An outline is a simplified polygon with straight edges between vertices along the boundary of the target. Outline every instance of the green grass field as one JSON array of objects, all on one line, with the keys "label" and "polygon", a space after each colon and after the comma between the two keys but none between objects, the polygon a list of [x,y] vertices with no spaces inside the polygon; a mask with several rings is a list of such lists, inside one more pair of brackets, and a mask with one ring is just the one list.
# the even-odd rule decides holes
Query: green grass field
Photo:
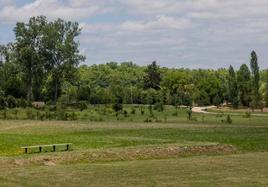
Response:
[{"label": "green grass field", "polygon": [[[197,120],[187,121],[185,112],[181,111],[177,117],[170,114],[166,122],[162,121],[147,123],[143,122],[144,116],[136,115],[118,121],[114,119],[109,121],[105,118],[103,122],[92,122],[88,120],[70,121],[8,120],[0,120],[0,186],[126,186],[268,186],[268,117],[254,116],[247,118],[237,115],[232,116],[233,124],[222,123],[223,116],[208,114],[203,121],[203,114],[193,114]],[[73,143],[72,151],[51,153],[52,152],[24,154],[20,147],[26,145],[52,144],[55,143]],[[171,112],[166,111],[166,114],[159,114],[157,117],[161,118]],[[132,117],[135,122],[127,120]]]}]

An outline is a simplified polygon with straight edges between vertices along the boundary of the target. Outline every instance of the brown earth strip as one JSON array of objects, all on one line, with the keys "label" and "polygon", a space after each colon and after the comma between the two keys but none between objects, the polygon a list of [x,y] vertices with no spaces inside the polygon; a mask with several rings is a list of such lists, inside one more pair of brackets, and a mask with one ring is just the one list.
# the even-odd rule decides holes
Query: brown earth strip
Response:
[{"label": "brown earth strip", "polygon": [[21,165],[40,165],[53,166],[57,164],[71,163],[88,162],[92,163],[97,162],[122,161],[140,160],[161,159],[173,158],[180,157],[202,155],[206,155],[217,154],[215,155],[224,154],[232,154],[237,152],[236,148],[230,145],[211,144],[209,145],[204,145],[180,146],[176,145],[156,146],[149,146],[138,148],[132,147],[134,148],[117,149],[88,151],[80,152],[77,151],[64,153],[58,153],[54,155],[53,154],[31,155],[27,158],[19,157],[21,158],[12,158],[0,159],[0,165],[12,166]]}]

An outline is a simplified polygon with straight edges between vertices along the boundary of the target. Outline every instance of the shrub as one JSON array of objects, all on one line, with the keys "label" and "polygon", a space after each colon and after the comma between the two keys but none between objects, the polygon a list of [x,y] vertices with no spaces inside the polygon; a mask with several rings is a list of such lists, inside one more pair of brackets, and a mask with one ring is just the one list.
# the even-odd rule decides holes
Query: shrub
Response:
[{"label": "shrub", "polygon": [[140,106],[139,109],[141,113],[141,115],[144,115],[145,114],[144,107],[142,106]]},{"label": "shrub", "polygon": [[15,98],[12,96],[8,96],[7,99],[7,106],[10,108],[15,108],[17,106],[17,102]]},{"label": "shrub", "polygon": [[156,103],[154,106],[154,109],[160,111],[158,112],[163,112],[164,111],[164,107],[163,103],[159,102],[160,103]]},{"label": "shrub", "polygon": [[86,102],[80,102],[79,107],[80,111],[84,111],[84,110],[88,109],[88,106]]},{"label": "shrub", "polygon": [[4,93],[1,89],[0,91],[0,108],[1,110],[5,109],[6,105],[7,107],[6,98],[4,97]]},{"label": "shrub", "polygon": [[51,120],[52,119],[51,112],[50,111],[46,111],[45,116],[46,119]]},{"label": "shrub", "polygon": [[150,113],[151,116],[153,116],[153,109],[152,105],[149,105],[148,109]]},{"label": "shrub", "polygon": [[113,105],[113,110],[116,112],[122,111],[123,109],[123,105],[121,103],[117,102],[114,104]]},{"label": "shrub", "polygon": [[188,115],[187,116],[188,120],[191,120],[192,118],[192,110],[190,109],[188,109],[187,112]]},{"label": "shrub", "polygon": [[91,121],[100,122],[105,120],[100,116],[98,115],[92,115],[94,116],[90,116],[89,120]]},{"label": "shrub", "polygon": [[7,113],[7,109],[4,109],[3,114],[3,118],[6,120],[8,118]]},{"label": "shrub", "polygon": [[128,117],[128,113],[125,109],[124,112],[124,117]]},{"label": "shrub", "polygon": [[52,112],[57,110],[57,106],[55,105],[49,105],[48,108],[49,111]]},{"label": "shrub", "polygon": [[167,115],[165,113],[164,120],[165,124],[166,123],[168,119]]},{"label": "shrub", "polygon": [[70,118],[71,116],[71,120],[74,121],[78,119],[78,117],[76,113],[74,112],[72,112]]},{"label": "shrub", "polygon": [[152,119],[148,118],[147,117],[144,121],[144,122],[149,123],[153,122],[152,121]]},{"label": "shrub", "polygon": [[251,112],[247,111],[247,113],[246,111],[244,117],[247,118],[251,118]]},{"label": "shrub", "polygon": [[134,108],[131,109],[131,114],[135,115],[136,113],[136,109]]},{"label": "shrub", "polygon": [[19,112],[16,108],[14,111],[15,118],[17,121],[18,117],[18,112]]},{"label": "shrub", "polygon": [[42,113],[39,114],[39,119],[43,121],[46,119],[46,114]]},{"label": "shrub", "polygon": [[227,115],[226,122],[226,123],[231,124],[232,124],[233,121],[232,120],[230,115]]},{"label": "shrub", "polygon": [[33,112],[31,108],[27,108],[26,113],[27,119],[33,119],[34,117]]},{"label": "shrub", "polygon": [[17,102],[17,106],[20,107],[25,108],[31,105],[29,103],[27,100],[23,99],[18,99]]},{"label": "shrub", "polygon": [[38,110],[36,113],[36,120],[40,120],[39,119],[40,114]]},{"label": "shrub", "polygon": [[171,115],[175,116],[178,116],[178,106],[176,104],[175,108],[175,112]]},{"label": "shrub", "polygon": [[64,105],[58,104],[57,107],[56,116],[57,114],[57,119],[60,120],[68,120],[66,119],[65,108],[62,106]]}]

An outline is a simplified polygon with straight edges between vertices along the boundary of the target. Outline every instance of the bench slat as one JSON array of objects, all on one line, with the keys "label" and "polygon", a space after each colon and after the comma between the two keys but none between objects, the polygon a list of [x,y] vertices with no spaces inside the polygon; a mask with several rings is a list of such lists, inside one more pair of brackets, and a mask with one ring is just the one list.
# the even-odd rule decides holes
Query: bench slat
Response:
[{"label": "bench slat", "polygon": [[22,149],[29,148],[33,148],[46,147],[61,146],[73,145],[71,144],[73,143],[68,143],[64,144],[57,144],[43,145],[29,146],[25,146],[21,147]]}]

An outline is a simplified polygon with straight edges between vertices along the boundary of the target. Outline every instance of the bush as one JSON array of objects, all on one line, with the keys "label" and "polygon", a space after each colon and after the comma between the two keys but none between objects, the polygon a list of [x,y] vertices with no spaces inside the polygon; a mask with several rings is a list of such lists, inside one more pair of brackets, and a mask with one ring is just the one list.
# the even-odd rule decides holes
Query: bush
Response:
[{"label": "bush", "polygon": [[121,103],[117,102],[113,105],[113,110],[116,112],[122,111],[123,109],[123,105]]},{"label": "bush", "polygon": [[131,114],[135,115],[136,113],[136,109],[134,108],[131,109]]},{"label": "bush", "polygon": [[46,118],[46,114],[44,113],[39,113],[38,119],[41,119],[39,120],[44,121]]},{"label": "bush", "polygon": [[71,115],[71,120],[74,121],[78,119],[78,117],[76,113],[74,112],[72,112]]},{"label": "bush", "polygon": [[164,117],[165,124],[166,123],[167,123],[168,118],[166,114]]},{"label": "bush", "polygon": [[98,115],[93,115],[91,116],[90,116],[89,120],[91,121],[100,122],[105,120],[100,116]]},{"label": "bush", "polygon": [[84,110],[88,109],[88,106],[86,102],[80,102],[79,107],[80,111],[84,111]]},{"label": "bush", "polygon": [[57,119],[60,120],[67,120],[65,110],[63,106],[64,105],[58,104],[57,107],[56,116],[57,114]]},{"label": "bush", "polygon": [[148,109],[150,113],[151,116],[153,116],[153,109],[152,105],[149,105]]},{"label": "bush", "polygon": [[27,108],[26,113],[27,119],[33,119],[34,117],[33,112],[31,108]]},{"label": "bush", "polygon": [[19,111],[16,109],[15,108],[14,113],[15,119],[18,120],[18,115]]},{"label": "bush", "polygon": [[4,109],[3,116],[3,117],[6,121],[7,117],[7,111],[8,110]]},{"label": "bush", "polygon": [[153,122],[152,121],[152,119],[148,118],[147,117],[144,121],[144,122],[149,123]]},{"label": "bush", "polygon": [[246,111],[244,117],[247,118],[251,118],[251,112],[247,111],[247,113]]},{"label": "bush", "polygon": [[226,122],[226,123],[231,124],[232,124],[233,121],[232,120],[230,115],[227,115]]},{"label": "bush", "polygon": [[17,107],[20,107],[25,108],[31,105],[29,103],[27,100],[23,99],[18,99],[17,102]]},{"label": "bush", "polygon": [[51,120],[52,118],[51,112],[50,111],[46,111],[45,116],[46,119]]},{"label": "bush", "polygon": [[144,115],[145,114],[144,107],[143,106],[139,106],[139,109],[141,113],[141,115]]},{"label": "bush", "polygon": [[47,107],[48,111],[53,112],[54,110],[54,113],[57,109],[57,106],[55,105],[50,105]]},{"label": "bush", "polygon": [[125,109],[124,112],[124,117],[128,117],[128,113]]},{"label": "bush", "polygon": [[164,111],[164,107],[163,103],[159,102],[160,103],[156,103],[154,106],[154,109],[160,111],[158,112],[163,112]]},{"label": "bush", "polygon": [[7,99],[7,106],[10,108],[15,108],[17,106],[17,102],[15,98],[12,96],[8,96]]},{"label": "bush", "polygon": [[0,91],[0,108],[1,110],[5,109],[6,105],[7,107],[6,99],[4,95],[4,93],[1,89]]},{"label": "bush", "polygon": [[188,120],[191,120],[192,118],[192,109],[188,109],[187,112],[188,115],[187,116]]}]

